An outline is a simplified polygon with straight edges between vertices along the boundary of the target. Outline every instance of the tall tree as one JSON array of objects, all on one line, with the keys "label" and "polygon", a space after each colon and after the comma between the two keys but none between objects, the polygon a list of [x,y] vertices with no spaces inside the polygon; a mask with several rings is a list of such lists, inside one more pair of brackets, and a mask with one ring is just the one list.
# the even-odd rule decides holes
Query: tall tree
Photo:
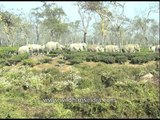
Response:
[{"label": "tall tree", "polygon": [[113,14],[110,9],[110,7],[111,5],[115,7],[116,8],[121,8],[122,10],[122,12],[120,12],[120,15],[124,13],[123,12],[124,4],[121,4],[117,2],[107,2],[98,1],[94,2],[81,2],[81,4],[82,8],[86,11],[90,11],[97,14],[100,18],[100,27],[102,38],[102,44],[103,44],[106,38],[108,29],[108,28],[111,24],[113,28],[114,27],[114,23],[112,19],[113,19]]},{"label": "tall tree", "polygon": [[42,24],[44,24],[50,31],[51,41],[55,40],[53,39],[55,38],[59,39],[62,34],[67,31],[67,25],[68,24],[64,23],[63,19],[65,16],[66,15],[62,8],[57,7],[55,3],[51,3],[47,4],[48,3],[44,2],[42,8],[42,13],[41,11],[40,16],[42,19]]},{"label": "tall tree", "polygon": [[91,13],[87,11],[86,12],[83,8],[83,2],[77,2],[77,4],[76,4],[78,7],[78,12],[80,16],[82,24],[83,38],[83,42],[86,43],[87,42],[86,38],[87,40],[87,36],[90,20],[91,22]]}]

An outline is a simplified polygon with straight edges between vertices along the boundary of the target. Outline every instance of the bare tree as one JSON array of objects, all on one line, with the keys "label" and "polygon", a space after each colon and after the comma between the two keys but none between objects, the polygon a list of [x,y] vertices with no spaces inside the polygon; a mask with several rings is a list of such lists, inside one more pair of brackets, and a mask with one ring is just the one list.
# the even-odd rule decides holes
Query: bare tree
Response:
[{"label": "bare tree", "polygon": [[87,35],[89,26],[91,19],[91,13],[87,11],[84,10],[82,6],[83,6],[82,2],[78,2],[77,4],[78,8],[78,12],[80,16],[82,24],[83,39],[83,42],[86,43],[87,41]]}]

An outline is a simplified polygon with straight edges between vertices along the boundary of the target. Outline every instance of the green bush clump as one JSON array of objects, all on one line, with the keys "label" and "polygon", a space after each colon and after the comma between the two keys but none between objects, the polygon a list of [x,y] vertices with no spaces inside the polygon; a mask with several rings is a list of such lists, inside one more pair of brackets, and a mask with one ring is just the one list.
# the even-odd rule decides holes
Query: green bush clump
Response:
[{"label": "green bush clump", "polygon": [[95,55],[94,57],[93,55],[92,61],[94,62],[98,62],[102,60],[101,55]]},{"label": "green bush clump", "polygon": [[105,87],[113,86],[112,85],[117,81],[117,77],[116,76],[104,73],[101,75],[101,80],[103,85],[104,83]]},{"label": "green bush clump", "polygon": [[87,63],[88,62],[93,61],[94,57],[93,56],[89,56],[87,57],[86,58]]},{"label": "green bush clump", "polygon": [[129,59],[125,56],[116,56],[115,59],[116,63],[120,63],[121,64],[127,61]]},{"label": "green bush clump", "polygon": [[24,54],[20,54],[16,56],[18,57],[22,60],[27,59],[29,58],[29,54],[27,53],[22,53]]},{"label": "green bush clump", "polygon": [[64,52],[61,50],[53,50],[49,53],[52,54],[58,54],[56,55],[61,54]]},{"label": "green bush clump", "polygon": [[156,53],[155,52],[154,57],[156,61],[160,60],[160,54]]},{"label": "green bush clump", "polygon": [[130,60],[136,56],[135,53],[124,53],[124,54],[128,59],[129,60]]},{"label": "green bush clump", "polygon": [[131,59],[130,63],[134,64],[138,64],[147,63],[148,61],[148,59],[147,58],[143,56],[144,57],[135,57]]},{"label": "green bush clump", "polygon": [[123,54],[124,53],[115,52],[113,53],[109,53],[109,55],[114,57],[118,56],[122,56]]},{"label": "green bush clump", "polygon": [[155,101],[148,99],[144,101],[143,101],[142,105],[145,112],[149,117],[156,118],[158,116],[160,116],[160,107],[158,110],[158,107],[155,107],[159,105],[157,104],[160,102],[156,101]]},{"label": "green bush clump", "polygon": [[24,53],[24,54],[17,55],[13,55],[12,57],[7,59],[5,63],[5,65],[10,65],[8,66],[12,65],[15,65],[22,60],[26,59],[30,56],[29,55],[28,53]]},{"label": "green bush clump", "polygon": [[7,61],[5,63],[5,65],[12,66],[10,65],[15,65],[22,60],[18,57],[14,57],[7,59]]},{"label": "green bush clump", "polygon": [[1,58],[0,59],[0,64],[4,64],[5,63],[5,59]]},{"label": "green bush clump", "polygon": [[45,57],[41,59],[40,62],[43,63],[47,63],[53,60],[51,59],[53,58]]},{"label": "green bush clump", "polygon": [[6,52],[4,52],[0,51],[0,58],[8,58],[12,56]]},{"label": "green bush clump", "polygon": [[72,54],[64,54],[64,60],[74,59],[72,58],[74,58],[74,55]]},{"label": "green bush clump", "polygon": [[91,80],[83,79],[79,81],[78,84],[77,84],[79,89],[89,88],[92,84],[92,81]]},{"label": "green bush clump", "polygon": [[70,64],[70,65],[82,63],[83,61],[81,58],[77,57],[74,58],[69,60]]},{"label": "green bush clump", "polygon": [[28,65],[32,67],[41,63],[38,61],[36,61],[32,59],[25,59],[27,60],[23,60],[22,64],[23,62],[23,65]]},{"label": "green bush clump", "polygon": [[101,56],[101,62],[103,62],[107,64],[111,64],[115,63],[115,57],[111,56]]},{"label": "green bush clump", "polygon": [[18,47],[0,47],[0,52],[15,53],[17,53],[18,49]]},{"label": "green bush clump", "polygon": [[46,56],[51,57],[57,57],[59,55],[57,54],[49,54]]}]

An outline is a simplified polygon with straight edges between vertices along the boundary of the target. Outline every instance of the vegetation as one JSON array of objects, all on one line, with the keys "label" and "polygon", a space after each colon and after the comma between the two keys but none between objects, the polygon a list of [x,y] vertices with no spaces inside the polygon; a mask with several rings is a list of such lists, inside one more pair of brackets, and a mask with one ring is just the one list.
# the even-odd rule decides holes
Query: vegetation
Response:
[{"label": "vegetation", "polygon": [[[158,70],[155,62],[151,64],[147,64],[144,66],[139,65],[138,67],[117,64],[111,65],[104,62],[94,62],[94,66],[84,63],[76,64],[72,64],[72,69],[66,72],[62,72],[63,68],[59,67],[53,66],[51,62],[47,62],[52,68],[45,67],[40,71],[34,68],[38,64],[45,65],[48,58],[44,57],[43,56],[44,62],[41,57],[37,62],[30,58],[20,61],[24,64],[18,65],[14,68],[11,66],[5,66],[1,67],[0,72],[0,92],[1,102],[0,117],[3,118],[160,118],[160,110],[158,106],[158,87],[155,83],[158,78]],[[141,77],[148,73],[152,73],[154,76],[153,80],[149,80],[146,82],[143,81]],[[79,56],[85,56],[86,52],[84,53],[80,53]],[[63,60],[61,57],[61,63]],[[74,53],[77,55],[79,53]],[[75,59],[70,59],[76,61]]]},{"label": "vegetation", "polygon": [[[160,67],[159,69],[159,62],[160,58],[159,53],[152,52],[148,49],[150,45],[157,45],[159,38],[159,22],[149,17],[149,15],[157,12],[159,7],[157,3],[151,3],[145,11],[132,18],[127,17],[124,13],[125,2],[116,2],[110,1],[106,2],[102,1],[98,1],[94,2],[75,2],[74,6],[79,7],[77,12],[80,16],[80,20],[70,21],[63,8],[57,6],[56,2],[41,2],[42,6],[32,9],[28,20],[23,12],[19,13],[21,14],[0,8],[0,93],[0,118],[86,118],[160,118],[159,95],[159,88],[158,84]],[[42,54],[34,55],[25,53],[23,54],[17,54],[18,48],[21,46],[29,44],[39,44],[43,45],[49,41],[58,42],[63,45],[74,43],[84,42],[88,44],[103,45],[117,45],[120,47],[127,44],[138,44],[141,48],[140,52],[130,53],[115,52],[117,53],[78,51],[80,52],[65,50],[53,50],[48,55],[46,50]]]}]

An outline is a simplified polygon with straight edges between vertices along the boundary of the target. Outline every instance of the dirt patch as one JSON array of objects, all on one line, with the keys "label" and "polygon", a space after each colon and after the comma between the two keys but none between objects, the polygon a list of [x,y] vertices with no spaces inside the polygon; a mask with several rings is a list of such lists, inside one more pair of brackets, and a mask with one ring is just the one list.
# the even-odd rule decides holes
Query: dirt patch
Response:
[{"label": "dirt patch", "polygon": [[61,57],[59,56],[51,59],[53,60],[49,63],[47,63],[36,65],[32,68],[32,69],[36,70],[41,71],[45,69],[53,68],[57,68],[60,72],[68,72],[72,70],[72,66],[64,64],[64,63],[61,64],[58,62],[62,61]]},{"label": "dirt patch", "polygon": [[68,72],[73,70],[73,67],[68,65],[61,65],[63,66],[59,66],[58,68],[60,72],[65,73],[63,72]]}]

